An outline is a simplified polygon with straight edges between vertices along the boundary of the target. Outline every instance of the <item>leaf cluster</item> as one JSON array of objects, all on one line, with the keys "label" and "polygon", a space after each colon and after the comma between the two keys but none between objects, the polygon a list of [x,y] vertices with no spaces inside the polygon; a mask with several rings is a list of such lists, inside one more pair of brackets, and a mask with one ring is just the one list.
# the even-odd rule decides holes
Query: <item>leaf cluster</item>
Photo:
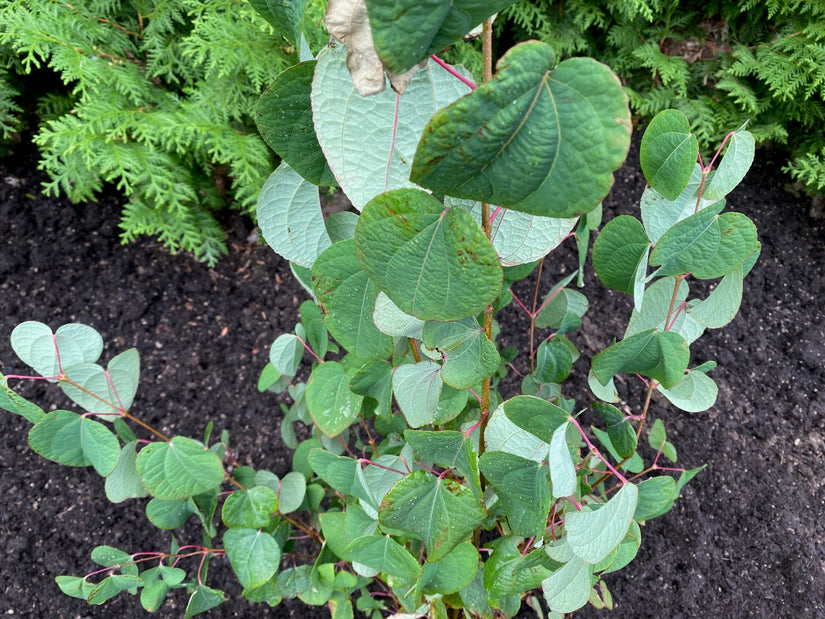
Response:
[{"label": "leaf cluster", "polygon": [[704,153],[722,140],[728,129],[749,120],[749,130],[758,141],[782,144],[791,152],[787,171],[814,193],[822,190],[825,110],[822,91],[825,84],[825,6],[818,2],[757,2],[750,0],[727,0],[716,3],[699,3],[688,0],[589,0],[563,3],[546,0],[524,0],[502,11],[498,24],[499,32],[512,32],[516,39],[530,37],[547,42],[562,55],[591,55],[609,64],[626,83],[633,110],[647,121],[666,108],[680,109],[687,117]]}]

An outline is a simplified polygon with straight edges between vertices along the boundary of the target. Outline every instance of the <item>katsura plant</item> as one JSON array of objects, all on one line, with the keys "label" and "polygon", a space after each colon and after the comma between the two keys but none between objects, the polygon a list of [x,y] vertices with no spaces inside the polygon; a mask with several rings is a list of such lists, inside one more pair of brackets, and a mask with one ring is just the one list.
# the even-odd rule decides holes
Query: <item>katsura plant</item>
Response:
[{"label": "katsura plant", "polygon": [[[474,2],[437,2],[439,10],[376,0],[331,2],[325,21],[335,39],[317,55],[279,74],[258,106],[260,128],[283,160],[264,186],[257,208],[262,232],[269,245],[289,262],[312,298],[301,305],[294,330],[275,339],[258,388],[288,392],[294,403],[284,409],[280,431],[294,452],[291,472],[233,468],[225,434],[213,440],[210,423],[202,439],[163,436],[130,408],[138,383],[138,351],[127,351],[99,366],[102,340],[90,326],[23,323],[12,332],[12,346],[20,358],[87,412],[43,411],[11,390],[6,381],[38,376],[5,375],[0,405],[32,422],[28,443],[38,454],[63,464],[96,468],[112,501],[150,497],[144,508],[151,523],[174,532],[193,516],[203,525],[203,540],[172,538],[170,549],[94,548],[90,574],[56,578],[64,593],[99,604],[122,592],[138,594],[145,609],[156,610],[172,589],[188,591],[187,618],[220,604],[225,595],[206,579],[211,560],[228,560],[249,601],[276,605],[288,597],[329,608],[333,617],[352,617],[356,609],[371,617],[512,617],[524,603],[558,617],[587,605],[613,607],[606,576],[632,562],[642,542],[641,524],[670,510],[685,484],[703,467],[682,468],[661,420],[649,413],[654,394],[692,414],[715,404],[714,362],[691,363],[690,346],[704,331],[726,325],[739,310],[745,277],[760,253],[755,226],[744,214],[725,211],[725,197],[742,180],[753,159],[754,139],[743,127],[730,133],[707,165],[682,113],[668,109],[653,118],[641,141],[641,166],[649,185],[640,200],[641,219],[622,214],[604,225],[592,248],[592,265],[603,284],[633,297],[626,331],[590,359],[589,392],[570,394],[564,384],[580,355],[574,341],[589,301],[574,285],[586,262],[590,232],[600,225],[600,206],[631,143],[626,95],[609,67],[584,57],[557,62],[549,46],[530,40],[507,50],[492,73],[490,12],[508,3],[478,9]],[[535,278],[542,301],[529,310],[510,285],[534,272],[567,237],[574,237],[580,254],[572,274],[547,289]],[[480,85],[433,54],[484,20],[485,79]],[[498,323],[514,300],[531,318],[524,350],[501,349],[496,343]],[[353,203],[354,211],[323,217],[317,186],[333,177]],[[617,373],[638,376],[638,409],[618,408]],[[517,353],[531,369],[521,380],[521,393],[501,393],[502,380]],[[269,15],[298,25],[299,13]],[[551,330],[535,347],[534,328]]]}]

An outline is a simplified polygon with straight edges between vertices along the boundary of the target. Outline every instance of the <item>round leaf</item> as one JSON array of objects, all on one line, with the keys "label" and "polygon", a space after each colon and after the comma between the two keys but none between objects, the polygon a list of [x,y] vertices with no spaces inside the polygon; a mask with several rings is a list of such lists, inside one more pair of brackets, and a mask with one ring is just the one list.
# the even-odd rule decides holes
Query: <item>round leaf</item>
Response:
[{"label": "round leaf", "polygon": [[168,442],[154,442],[143,448],[138,455],[136,463],[137,469],[145,486],[151,495],[157,498],[166,500],[188,498],[211,490],[219,486],[224,478],[224,469],[218,456],[195,440],[177,435]]},{"label": "round leaf", "polygon": [[252,528],[230,528],[224,533],[223,541],[226,554],[235,573],[244,588],[251,588],[258,587],[266,583],[276,572],[280,564],[281,550],[274,538],[266,532]]},{"label": "round leaf", "polygon": [[686,187],[697,159],[698,151],[698,141],[691,132],[688,120],[680,111],[669,109],[658,113],[649,124],[642,139],[640,150],[640,161],[643,173],[651,187],[670,200],[675,200]]},{"label": "round leaf", "polygon": [[266,142],[279,156],[285,162],[312,185],[333,185],[335,181],[317,139],[313,122],[310,95],[316,60],[303,62],[293,66],[279,74],[269,87],[259,99],[256,110],[256,123],[259,131]]},{"label": "round leaf", "polygon": [[550,46],[533,40],[515,46],[498,62],[496,77],[435,115],[428,125],[415,156],[411,180],[434,191],[456,197],[478,200],[541,216],[568,218],[593,210],[607,194],[613,182],[613,173],[624,162],[630,142],[630,115],[625,94],[618,79],[607,66],[588,58],[567,59],[554,68],[555,58]]},{"label": "round leaf", "polygon": [[320,430],[330,437],[336,436],[345,430],[357,417],[361,409],[363,396],[353,393],[349,387],[350,379],[344,366],[337,362],[329,361],[315,367],[307,384],[306,391],[306,399],[307,407],[314,421]]},{"label": "round leaf", "polygon": [[636,218],[626,215],[620,215],[606,224],[594,243],[592,257],[594,267],[599,278],[606,287],[632,295],[634,294],[636,274],[650,247],[650,242],[641,223]]},{"label": "round leaf", "polygon": [[268,245],[279,255],[285,259],[305,267],[310,267],[323,250],[332,243],[326,230],[320,202],[318,188],[303,178],[285,162],[282,162],[265,182],[258,198],[257,215],[262,234]]},{"label": "round leaf", "polygon": [[401,310],[422,320],[456,320],[477,314],[493,301],[500,292],[503,274],[495,251],[474,219],[467,213],[457,208],[447,209],[435,198],[420,190],[401,189],[376,197],[365,207],[356,229],[355,248],[364,269],[371,279]]}]

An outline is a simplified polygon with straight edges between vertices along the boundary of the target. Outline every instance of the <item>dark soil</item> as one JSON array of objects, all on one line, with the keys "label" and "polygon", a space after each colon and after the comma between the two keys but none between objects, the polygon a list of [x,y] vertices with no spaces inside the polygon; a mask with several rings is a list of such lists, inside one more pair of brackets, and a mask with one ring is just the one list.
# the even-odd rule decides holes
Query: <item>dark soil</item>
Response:
[{"label": "dark soil", "polygon": [[[643,527],[643,545],[634,564],[606,578],[617,604],[612,615],[585,608],[577,617],[825,617],[825,441],[823,361],[824,223],[809,218],[807,200],[784,193],[779,155],[762,151],[744,186],[731,195],[728,203],[757,222],[763,247],[762,257],[746,281],[746,296],[740,314],[729,327],[705,335],[691,350],[695,361],[717,359],[720,367],[711,374],[721,390],[716,406],[706,413],[687,414],[655,399],[651,413],[663,419],[684,467],[709,466],[685,490],[673,511]],[[24,372],[7,340],[16,323],[37,319],[55,328],[70,321],[93,325],[107,341],[104,359],[134,345],[140,351],[143,381],[131,411],[165,433],[201,436],[208,420],[227,430],[238,461],[284,475],[290,468],[291,453],[280,440],[280,395],[257,393],[256,381],[275,336],[293,328],[298,306],[306,297],[283,262],[270,249],[248,242],[253,225],[239,217],[226,221],[231,253],[212,270],[184,255],[171,256],[152,239],[121,247],[118,240],[119,203],[114,197],[83,206],[41,196],[35,156],[25,146],[0,163],[0,371]],[[0,545],[0,610],[7,617],[136,617],[142,614],[137,600],[125,594],[99,608],[61,595],[53,579],[60,574],[81,575],[94,569],[88,553],[105,542],[131,552],[168,549],[169,534],[153,528],[143,517],[144,500],[113,505],[104,500],[103,481],[90,469],[66,468],[39,458],[26,447],[27,421],[0,410]],[[587,289],[592,308],[576,341],[584,355],[575,370],[586,374],[586,360],[621,334],[629,312],[628,302],[591,281]],[[327,617],[327,611],[289,602],[273,609],[247,604],[225,565],[215,559],[208,584],[227,590],[231,600],[210,613],[210,617]],[[645,183],[635,164],[622,169],[605,207],[605,218],[634,209]],[[525,345],[525,315],[511,308],[501,315],[503,343]],[[67,404],[59,391],[33,383],[24,387],[26,395],[51,409]],[[187,596],[177,591],[156,616],[182,618]],[[200,535],[193,527],[181,541],[197,543]],[[519,295],[533,295],[528,281],[516,288]],[[543,281],[557,277],[548,263]],[[640,391],[638,384],[627,383],[627,393]]]}]

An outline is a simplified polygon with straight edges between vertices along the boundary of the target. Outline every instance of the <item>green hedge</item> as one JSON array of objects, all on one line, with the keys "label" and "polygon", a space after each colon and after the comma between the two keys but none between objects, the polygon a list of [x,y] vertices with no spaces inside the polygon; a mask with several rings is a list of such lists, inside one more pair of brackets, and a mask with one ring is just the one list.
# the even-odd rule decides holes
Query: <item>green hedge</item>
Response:
[{"label": "green hedge", "polygon": [[[127,198],[121,222],[124,242],[144,234],[156,236],[168,249],[192,252],[197,258],[212,265],[226,249],[225,235],[215,218],[215,211],[228,205],[247,212],[254,208],[260,188],[274,166],[274,156],[256,132],[253,115],[258,96],[280,71],[293,63],[294,52],[246,0],[76,0],[70,3],[47,0],[0,0],[0,131],[6,137],[21,128],[22,107],[34,107],[35,141],[41,152],[41,168],[49,174],[46,192],[80,201],[93,199],[110,182]],[[43,80],[54,83],[42,92]]]}]

